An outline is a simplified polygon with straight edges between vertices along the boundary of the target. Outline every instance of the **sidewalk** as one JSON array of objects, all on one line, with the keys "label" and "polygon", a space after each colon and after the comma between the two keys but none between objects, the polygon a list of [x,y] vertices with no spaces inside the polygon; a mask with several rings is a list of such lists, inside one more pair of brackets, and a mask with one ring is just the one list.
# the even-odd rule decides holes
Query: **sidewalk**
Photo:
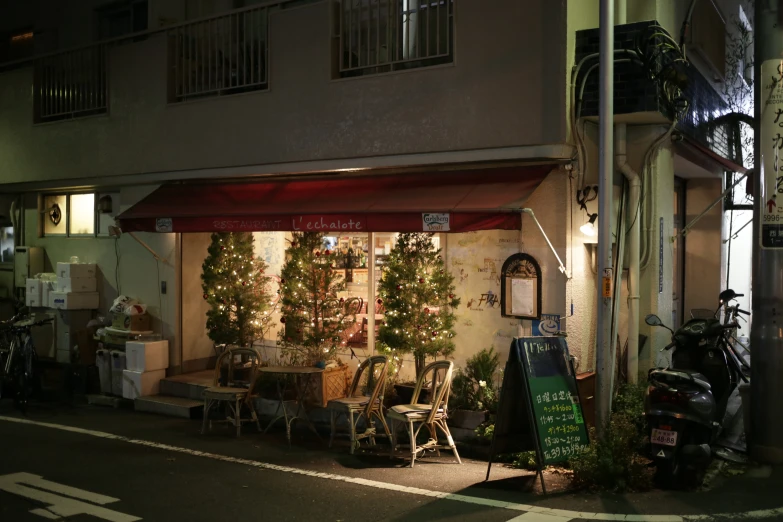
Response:
[{"label": "sidewalk", "polygon": [[[525,509],[561,518],[552,520],[675,520],[708,519],[697,516],[711,514],[737,514],[721,520],[755,519],[783,520],[783,512],[768,511],[783,507],[783,469],[751,468],[743,475],[717,477],[708,492],[679,492],[653,491],[641,494],[601,495],[569,492],[567,476],[546,472],[547,496],[541,495],[539,484],[532,473],[493,465],[490,481],[485,482],[487,463],[465,459],[460,467],[451,456],[427,457],[410,470],[401,459],[389,460],[387,448],[381,439],[377,450],[363,450],[351,457],[346,439],[336,440],[334,449],[328,449],[328,434],[322,435],[323,441],[307,430],[294,430],[290,449],[281,428],[262,436],[249,426],[238,440],[232,430],[216,427],[210,435],[199,434],[200,422],[175,419],[127,411],[85,406],[35,405],[25,420],[40,425],[42,429],[58,429],[44,424],[79,428],[96,436],[107,433],[164,450],[174,449],[192,454],[209,453],[209,458],[234,459],[257,462],[282,472],[306,474],[327,479],[347,479],[371,487],[411,492],[411,487],[423,494],[449,494],[461,496],[452,499],[471,503],[490,503],[501,507],[522,504]],[[21,419],[7,400],[0,403],[0,427],[14,419]],[[750,517],[738,514],[752,512]]]}]

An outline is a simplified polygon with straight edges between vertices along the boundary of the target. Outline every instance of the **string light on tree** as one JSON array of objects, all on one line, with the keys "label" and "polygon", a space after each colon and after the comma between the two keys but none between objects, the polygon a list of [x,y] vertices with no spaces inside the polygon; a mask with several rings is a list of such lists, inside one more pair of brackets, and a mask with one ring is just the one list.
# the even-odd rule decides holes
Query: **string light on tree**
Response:
[{"label": "string light on tree", "polygon": [[452,276],[445,268],[443,261],[431,240],[432,234],[422,233],[403,233],[398,236],[395,245],[387,259],[383,277],[379,284],[379,293],[387,311],[385,323],[378,331],[381,343],[396,353],[414,353],[417,376],[421,373],[428,357],[447,356],[453,353],[455,347],[452,339],[454,335],[453,329],[456,319],[453,309],[459,306],[460,300],[455,297],[455,289]]},{"label": "string light on tree", "polygon": [[[210,304],[210,309],[207,313],[207,327],[209,338],[217,344],[248,346],[261,339],[269,327],[269,314],[274,308],[276,303],[270,288],[271,278],[265,274],[267,267],[263,260],[255,257],[253,250],[253,235],[247,232],[233,233],[212,233],[207,256],[202,266],[202,280],[203,298]],[[247,275],[237,276],[237,270],[243,270]]]}]

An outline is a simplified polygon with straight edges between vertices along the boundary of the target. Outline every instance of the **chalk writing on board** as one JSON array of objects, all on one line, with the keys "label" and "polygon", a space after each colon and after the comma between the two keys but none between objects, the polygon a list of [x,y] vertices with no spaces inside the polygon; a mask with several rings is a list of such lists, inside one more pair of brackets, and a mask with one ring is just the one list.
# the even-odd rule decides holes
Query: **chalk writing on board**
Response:
[{"label": "chalk writing on board", "polygon": [[534,288],[535,280],[531,279],[524,279],[514,278],[512,281],[512,315],[519,315],[529,316],[533,315],[535,302],[534,297]]}]

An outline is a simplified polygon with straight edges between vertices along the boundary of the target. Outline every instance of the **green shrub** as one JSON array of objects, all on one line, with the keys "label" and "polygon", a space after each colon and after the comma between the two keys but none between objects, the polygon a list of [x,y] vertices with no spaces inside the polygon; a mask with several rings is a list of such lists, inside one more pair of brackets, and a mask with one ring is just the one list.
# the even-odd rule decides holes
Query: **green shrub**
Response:
[{"label": "green shrub", "polygon": [[497,393],[495,388],[494,377],[499,364],[499,356],[494,351],[494,347],[484,349],[468,359],[464,371],[458,370],[452,382],[452,397],[450,406],[456,409],[479,411],[488,410],[494,413],[497,403]]},{"label": "green shrub", "polygon": [[613,413],[603,440],[599,441],[596,436],[595,431],[591,429],[591,443],[585,451],[570,462],[573,471],[572,482],[576,488],[603,489],[617,492],[632,491],[646,491],[652,486],[653,469],[649,467],[650,461],[637,452],[643,444],[643,436],[639,431],[635,419],[625,413]]}]

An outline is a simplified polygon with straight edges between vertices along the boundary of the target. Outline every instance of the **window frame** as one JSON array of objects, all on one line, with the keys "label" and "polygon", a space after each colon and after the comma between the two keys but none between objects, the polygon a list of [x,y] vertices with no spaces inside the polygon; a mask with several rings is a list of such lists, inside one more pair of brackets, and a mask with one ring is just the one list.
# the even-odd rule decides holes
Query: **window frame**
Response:
[{"label": "window frame", "polygon": [[[119,192],[104,191],[94,191],[83,191],[61,192],[43,193],[39,195],[39,237],[44,238],[111,238],[110,234],[101,232],[101,223],[99,207],[100,198],[104,196],[110,196],[114,207],[118,202],[119,196]],[[93,194],[92,216],[93,232],[84,234],[74,233],[72,229],[72,196]],[[48,219],[45,205],[46,197],[59,196],[65,197],[65,233],[46,233],[46,219]],[[117,211],[113,209],[112,216],[117,216]]]}]

